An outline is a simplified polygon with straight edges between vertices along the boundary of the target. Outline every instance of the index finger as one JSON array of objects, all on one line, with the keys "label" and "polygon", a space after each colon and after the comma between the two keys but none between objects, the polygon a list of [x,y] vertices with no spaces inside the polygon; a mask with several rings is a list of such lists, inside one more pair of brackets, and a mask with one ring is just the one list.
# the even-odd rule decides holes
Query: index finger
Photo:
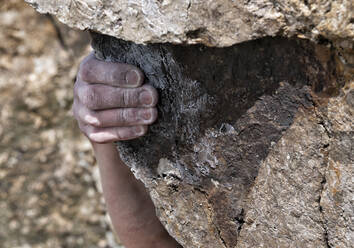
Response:
[{"label": "index finger", "polygon": [[142,86],[144,78],[144,74],[139,69],[134,66],[128,64],[108,62],[103,61],[99,60],[95,57],[94,53],[92,53],[84,59],[80,66],[78,76],[80,79],[88,83],[103,84],[110,85],[116,87],[123,87],[130,88]]}]

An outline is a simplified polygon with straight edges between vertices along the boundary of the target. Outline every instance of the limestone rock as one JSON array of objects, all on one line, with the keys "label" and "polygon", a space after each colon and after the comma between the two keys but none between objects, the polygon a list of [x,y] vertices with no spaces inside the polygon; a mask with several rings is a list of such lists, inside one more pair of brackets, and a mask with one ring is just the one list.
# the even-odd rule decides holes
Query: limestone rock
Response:
[{"label": "limestone rock", "polygon": [[230,1],[226,0],[145,0],[141,1],[131,0],[108,1],[98,0],[63,0],[59,1],[47,0],[26,0],[40,12],[54,14],[63,22],[73,27],[95,30],[101,33],[137,43],[157,43],[166,42],[182,44],[191,44],[200,43],[210,46],[229,46],[234,44],[267,36],[298,36],[312,39],[349,40],[354,40],[354,8],[352,0],[311,0],[305,1],[293,0],[289,1],[273,0]]}]

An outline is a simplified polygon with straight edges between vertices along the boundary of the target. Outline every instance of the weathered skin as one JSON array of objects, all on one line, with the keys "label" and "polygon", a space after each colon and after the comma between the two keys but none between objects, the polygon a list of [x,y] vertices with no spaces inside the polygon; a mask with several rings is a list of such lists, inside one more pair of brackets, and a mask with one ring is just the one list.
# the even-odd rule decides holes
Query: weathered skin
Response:
[{"label": "weathered skin", "polygon": [[133,248],[176,248],[181,246],[166,232],[156,215],[154,205],[142,182],[137,180],[121,159],[114,143],[116,141],[135,139],[145,134],[147,130],[147,126],[155,121],[157,116],[156,105],[158,100],[156,90],[148,85],[142,85],[144,81],[144,76],[140,70],[134,66],[120,63],[98,61],[92,53],[81,62],[74,88],[74,102],[73,106],[74,116],[77,120],[81,130],[89,139],[93,148],[99,167],[102,188],[109,215],[116,232],[126,247]]},{"label": "weathered skin", "polygon": [[158,98],[156,90],[152,87],[148,85],[142,85],[144,81],[144,74],[137,68],[131,65],[123,64],[101,62],[95,58],[94,54],[91,54],[82,62],[74,88],[74,102],[73,107],[74,115],[78,121],[79,127],[83,132],[91,141],[99,143],[104,143],[122,140],[130,140],[144,135],[147,131],[147,125],[151,124],[157,119],[157,109],[155,108]]}]

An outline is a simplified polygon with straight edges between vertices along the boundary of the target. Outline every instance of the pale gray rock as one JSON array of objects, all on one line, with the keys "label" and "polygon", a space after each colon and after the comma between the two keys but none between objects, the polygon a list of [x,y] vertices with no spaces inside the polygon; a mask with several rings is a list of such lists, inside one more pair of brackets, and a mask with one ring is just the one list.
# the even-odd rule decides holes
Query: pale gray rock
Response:
[{"label": "pale gray rock", "polygon": [[262,165],[255,184],[250,195],[249,209],[246,210],[245,223],[241,232],[237,248],[256,247],[262,246],[267,247],[310,247],[327,248],[326,231],[321,210],[320,202],[324,179],[324,174],[327,167],[326,155],[329,142],[329,137],[324,127],[320,125],[320,121],[313,111],[301,111],[292,126],[272,149]]},{"label": "pale gray rock", "polygon": [[56,16],[63,22],[72,27],[95,30],[101,33],[137,43],[157,43],[166,42],[182,44],[193,44],[200,43],[210,46],[229,46],[234,44],[267,36],[295,36],[312,39],[349,40],[354,39],[354,9],[352,0],[309,0],[305,1],[295,0],[287,1],[275,0],[244,0],[240,1],[220,0],[121,0],[115,1],[93,0],[25,0],[42,13],[49,13]]},{"label": "pale gray rock", "polygon": [[245,221],[237,247],[257,247],[261,244],[266,247],[353,247],[354,241],[353,223],[354,215],[353,207],[354,185],[353,177],[354,169],[353,144],[354,146],[353,97],[354,91],[349,87],[337,97],[333,98],[324,106],[319,106],[313,111],[299,113],[294,123],[269,154],[263,163],[249,198],[249,208],[246,213]]}]

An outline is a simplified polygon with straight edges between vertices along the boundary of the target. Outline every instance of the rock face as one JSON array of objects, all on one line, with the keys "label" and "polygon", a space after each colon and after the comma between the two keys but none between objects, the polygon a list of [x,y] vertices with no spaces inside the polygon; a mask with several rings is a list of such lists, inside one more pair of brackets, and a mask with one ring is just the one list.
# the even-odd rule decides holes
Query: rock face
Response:
[{"label": "rock face", "polygon": [[[304,247],[351,247],[354,242],[353,221],[354,192],[353,121],[354,92],[353,69],[353,1],[237,1],[99,1],[56,1],[26,0],[40,11],[56,14],[63,21],[72,26],[91,29],[105,34],[92,33],[93,44],[97,57],[104,60],[134,64],[144,71],[147,83],[157,88],[160,94],[158,122],[152,126],[148,135],[136,140],[117,144],[122,157],[138,178],[145,183],[155,204],[158,216],[167,229],[185,248]],[[266,36],[283,36],[279,37],[256,39]],[[136,43],[160,43],[143,45]],[[298,39],[293,36],[312,40]]]},{"label": "rock face", "polygon": [[134,0],[105,1],[101,0],[63,0],[59,1],[37,0],[25,0],[34,6],[40,12],[54,14],[63,22],[73,27],[84,29],[91,29],[102,33],[138,43],[155,43],[166,42],[182,44],[191,44],[202,43],[209,46],[228,46],[238,43],[267,36],[297,36],[315,39],[324,37],[330,39],[354,39],[354,8],[352,0],[308,0],[304,1],[294,0],[289,1],[273,0],[244,0],[240,1],[220,0],[147,0],[138,1]]},{"label": "rock face", "polygon": [[351,220],[354,216],[352,207],[353,189],[352,175],[353,171],[353,107],[353,85],[347,84],[345,90],[337,78],[343,72],[339,70],[333,60],[335,52],[323,45],[315,45],[307,41],[272,38],[267,38],[225,48],[209,48],[202,45],[185,47],[167,44],[140,45],[93,33],[93,46],[99,58],[110,61],[123,62],[136,65],[146,73],[147,82],[160,90],[159,119],[146,137],[133,141],[120,143],[118,147],[125,161],[148,188],[155,203],[159,217],[171,234],[185,247],[350,247],[354,240]]}]

